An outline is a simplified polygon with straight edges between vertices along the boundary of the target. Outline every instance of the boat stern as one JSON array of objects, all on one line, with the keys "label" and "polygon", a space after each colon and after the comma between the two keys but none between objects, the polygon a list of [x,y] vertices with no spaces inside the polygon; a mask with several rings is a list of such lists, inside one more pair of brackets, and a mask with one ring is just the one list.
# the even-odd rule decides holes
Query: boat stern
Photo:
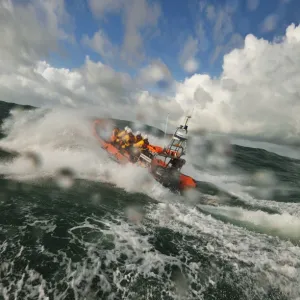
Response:
[{"label": "boat stern", "polygon": [[179,189],[183,191],[183,190],[187,190],[192,189],[197,187],[196,181],[191,177],[183,174],[180,175],[179,184]]}]

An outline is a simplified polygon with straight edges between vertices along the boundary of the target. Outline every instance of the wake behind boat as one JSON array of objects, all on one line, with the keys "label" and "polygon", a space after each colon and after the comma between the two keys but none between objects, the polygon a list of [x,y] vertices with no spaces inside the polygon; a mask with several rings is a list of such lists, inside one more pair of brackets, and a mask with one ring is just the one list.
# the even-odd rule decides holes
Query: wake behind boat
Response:
[{"label": "wake behind boat", "polygon": [[[149,144],[143,147],[137,147],[133,144],[130,144],[124,147],[122,141],[120,131],[124,134],[130,133],[132,135],[131,131],[127,126],[125,130],[122,131],[112,124],[111,120],[98,119],[93,122],[93,134],[99,142],[101,146],[109,155],[113,160],[121,164],[131,163],[141,167],[147,168],[151,175],[160,183],[174,192],[178,192],[182,193],[186,191],[197,187],[196,181],[191,177],[181,173],[181,169],[186,162],[182,157],[186,152],[188,136],[188,126],[187,124],[190,116],[186,116],[184,125],[180,125],[176,130],[169,143],[166,147],[162,147]],[[111,136],[108,137],[106,133],[108,128],[110,128]]]}]

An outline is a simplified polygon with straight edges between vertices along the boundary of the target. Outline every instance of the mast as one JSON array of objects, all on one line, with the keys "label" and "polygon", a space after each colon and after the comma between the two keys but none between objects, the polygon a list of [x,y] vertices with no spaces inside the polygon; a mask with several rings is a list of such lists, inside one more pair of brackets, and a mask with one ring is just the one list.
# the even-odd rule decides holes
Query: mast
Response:
[{"label": "mast", "polygon": [[181,125],[184,130],[185,128],[186,133],[188,133],[188,125],[187,124],[189,120],[191,117],[191,115],[187,115],[185,118],[185,122],[184,126]]},{"label": "mast", "polygon": [[191,117],[191,115],[187,115],[185,118],[184,125],[182,125],[178,126],[173,135],[169,143],[165,149],[164,154],[164,156],[171,158],[180,158],[181,156],[186,154],[187,143],[188,137],[188,122]]}]

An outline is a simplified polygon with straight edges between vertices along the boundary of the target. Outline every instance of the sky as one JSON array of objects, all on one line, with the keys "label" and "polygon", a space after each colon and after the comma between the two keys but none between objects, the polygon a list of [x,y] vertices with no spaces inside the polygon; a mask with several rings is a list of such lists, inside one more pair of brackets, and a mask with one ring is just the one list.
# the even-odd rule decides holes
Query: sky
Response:
[{"label": "sky", "polygon": [[[223,56],[233,49],[242,47],[246,35],[250,33],[257,37],[271,40],[285,33],[287,25],[300,20],[297,10],[300,6],[295,0],[277,0],[271,1],[261,0],[213,0],[209,1],[197,0],[163,0],[158,1],[130,0],[82,0],[76,1],[66,0],[65,5],[66,11],[73,17],[68,26],[73,26],[73,33],[77,43],[68,47],[68,58],[56,57],[49,61],[54,65],[71,68],[80,66],[84,61],[86,55],[110,65],[116,69],[135,74],[137,69],[155,59],[161,59],[167,66],[176,80],[182,80],[187,76],[197,72],[207,73],[213,76],[221,75]],[[127,54],[126,58],[120,57]]]},{"label": "sky", "polygon": [[0,100],[37,106],[54,106],[61,105],[76,108],[89,106],[121,113],[126,111],[126,119],[142,116],[145,122],[161,122],[170,113],[170,122],[175,124],[185,114],[193,109],[192,129],[202,129],[270,138],[279,138],[291,142],[298,141],[300,129],[298,118],[300,111],[299,97],[300,93],[300,38],[299,15],[300,3],[296,0],[188,0],[30,0],[0,0]]}]

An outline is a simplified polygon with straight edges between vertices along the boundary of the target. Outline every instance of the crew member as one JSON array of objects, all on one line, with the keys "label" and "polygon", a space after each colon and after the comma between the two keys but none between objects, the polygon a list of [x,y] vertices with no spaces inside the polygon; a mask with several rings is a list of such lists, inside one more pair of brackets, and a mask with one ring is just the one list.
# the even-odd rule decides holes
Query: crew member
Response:
[{"label": "crew member", "polygon": [[117,127],[114,127],[111,137],[111,141],[113,145],[116,141],[118,136],[118,135],[120,131],[121,130]]},{"label": "crew member", "polygon": [[[147,135],[143,135],[143,137],[139,132],[139,135],[137,134],[138,139],[140,139],[139,141],[135,143],[131,146],[130,151],[131,160],[134,162],[136,162],[140,153],[145,151],[149,149],[147,148],[149,144],[148,137]],[[140,135],[141,137],[138,136]]]},{"label": "crew member", "polygon": [[127,125],[122,131],[118,133],[116,141],[118,143],[120,143],[123,137],[127,134],[127,130],[130,129]]},{"label": "crew member", "polygon": [[142,150],[143,150],[147,149],[149,144],[148,137],[147,135],[144,135],[141,140],[133,145],[133,147],[138,148]]},{"label": "crew member", "polygon": [[135,142],[135,138],[133,134],[131,129],[129,127],[126,131],[126,134],[122,137],[121,146],[123,149],[127,149],[128,148]]},{"label": "crew member", "polygon": [[141,141],[143,139],[140,131],[137,131],[135,137],[135,143],[137,143]]}]

